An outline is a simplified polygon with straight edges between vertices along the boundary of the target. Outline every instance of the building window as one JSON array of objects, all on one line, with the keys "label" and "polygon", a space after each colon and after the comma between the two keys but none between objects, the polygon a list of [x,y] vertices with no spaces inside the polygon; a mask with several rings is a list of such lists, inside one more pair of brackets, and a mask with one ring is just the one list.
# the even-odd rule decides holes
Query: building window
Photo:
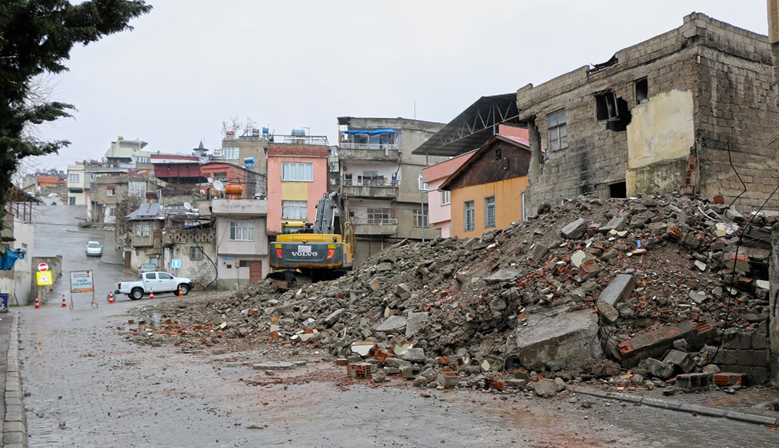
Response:
[{"label": "building window", "polygon": [[307,201],[294,201],[282,200],[282,219],[297,220],[307,220]]},{"label": "building window", "polygon": [[190,247],[189,256],[190,260],[202,260],[203,258],[203,253],[201,248],[196,246],[192,246]]},{"label": "building window", "polygon": [[76,205],[76,198],[72,196],[70,197],[69,198],[69,205]]},{"label": "building window", "polygon": [[450,204],[450,198],[451,192],[449,191],[445,191],[445,190],[440,192],[441,194],[441,205],[446,205]]},{"label": "building window", "polygon": [[471,231],[475,230],[475,207],[473,201],[468,201],[464,203],[464,231]]},{"label": "building window", "polygon": [[136,236],[143,237],[147,237],[150,235],[150,231],[151,227],[150,222],[138,222],[136,226]]},{"label": "building window", "polygon": [[550,150],[556,150],[568,147],[567,131],[566,114],[565,109],[563,109],[548,115],[548,124],[547,124],[549,136],[549,144]]},{"label": "building window", "polygon": [[419,190],[426,191],[429,189],[428,183],[424,182],[423,181],[423,175],[420,173],[418,178]]},{"label": "building window", "polygon": [[80,175],[78,174],[69,174],[68,182],[79,182],[80,178]]},{"label": "building window", "polygon": [[496,216],[495,203],[495,198],[496,197],[493,196],[485,198],[485,228],[491,228],[496,226],[496,219],[495,214]]},{"label": "building window", "polygon": [[144,197],[146,192],[146,182],[128,182],[128,195],[131,197]]},{"label": "building window", "polygon": [[618,119],[618,110],[615,95],[611,92],[606,92],[595,96],[596,104],[596,117],[598,121]]},{"label": "building window", "polygon": [[235,241],[254,241],[254,229],[253,222],[239,221],[230,221],[230,240]]},{"label": "building window", "polygon": [[635,81],[635,95],[637,104],[644,103],[648,101],[648,85],[647,78],[643,78]]},{"label": "building window", "polygon": [[237,160],[239,157],[239,148],[235,147],[226,147],[222,149],[223,157],[222,155],[223,159],[228,160]]},{"label": "building window", "polygon": [[368,224],[378,224],[389,223],[393,217],[392,210],[388,208],[367,208],[367,218]]},{"label": "building window", "polygon": [[212,176],[213,180],[219,180],[223,182],[226,182],[227,180],[227,172],[214,172]]},{"label": "building window", "polygon": [[241,268],[241,267],[246,268],[250,267],[250,260],[240,260],[239,263],[238,267]]},{"label": "building window", "polygon": [[284,162],[282,165],[282,181],[313,181],[313,163]]},{"label": "building window", "polygon": [[428,227],[428,215],[426,211],[427,210],[413,209],[413,226],[418,227]]},{"label": "building window", "polygon": [[114,189],[107,189],[107,196],[115,196],[116,194],[116,190]]}]

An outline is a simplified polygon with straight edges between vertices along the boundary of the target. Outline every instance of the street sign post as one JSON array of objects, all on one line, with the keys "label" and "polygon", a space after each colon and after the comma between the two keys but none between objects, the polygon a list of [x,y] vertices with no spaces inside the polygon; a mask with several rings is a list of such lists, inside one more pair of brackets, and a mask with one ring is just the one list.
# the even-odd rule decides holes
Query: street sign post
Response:
[{"label": "street sign post", "polygon": [[70,308],[72,309],[74,305],[73,302],[73,293],[85,293],[92,292],[92,300],[91,307],[98,307],[94,284],[94,271],[87,270],[85,271],[70,271]]}]

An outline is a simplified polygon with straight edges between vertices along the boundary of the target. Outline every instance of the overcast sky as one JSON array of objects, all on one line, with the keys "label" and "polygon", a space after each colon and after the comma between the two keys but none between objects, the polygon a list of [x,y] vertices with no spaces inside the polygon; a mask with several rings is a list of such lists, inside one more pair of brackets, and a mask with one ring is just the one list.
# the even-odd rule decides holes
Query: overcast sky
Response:
[{"label": "overcast sky", "polygon": [[52,78],[53,99],[76,105],[74,116],[40,130],[45,138],[71,140],[71,146],[52,156],[29,159],[28,167],[64,169],[76,160],[101,159],[116,136],[147,141],[149,151],[187,154],[202,141],[207,148],[221,148],[222,122],[235,117],[245,122],[247,118],[280,134],[289,134],[293,128],[309,127],[311,135],[326,135],[332,145],[336,142],[338,116],[415,118],[446,123],[481,96],[510,93],[529,83],[538,84],[584,65],[606,62],[615,52],[682,25],[684,16],[695,11],[752,31],[767,35],[766,0],[534,0],[372,0],[149,0],[155,9],[131,23],[134,29],[73,50],[66,74]]}]

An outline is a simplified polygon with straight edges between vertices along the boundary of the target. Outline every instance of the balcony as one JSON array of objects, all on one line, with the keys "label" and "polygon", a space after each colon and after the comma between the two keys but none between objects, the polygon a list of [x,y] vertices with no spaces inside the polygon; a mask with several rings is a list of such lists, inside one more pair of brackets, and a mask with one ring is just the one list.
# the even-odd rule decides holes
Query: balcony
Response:
[{"label": "balcony", "polygon": [[360,160],[387,161],[396,162],[400,160],[401,147],[397,144],[386,144],[354,143],[346,142],[339,145],[338,154],[340,160]]},{"label": "balcony", "polygon": [[355,181],[353,177],[344,176],[342,180],[342,191],[346,196],[353,197],[362,197],[373,198],[392,199],[397,198],[399,191],[399,182],[390,180],[383,178],[369,178],[364,179],[359,175]]},{"label": "balcony", "polygon": [[267,215],[268,209],[268,205],[267,200],[251,199],[212,199],[211,211],[212,215],[217,216],[244,217],[263,217]]},{"label": "balcony", "polygon": [[215,240],[215,232],[211,229],[202,229],[197,228],[193,229],[180,229],[166,230],[162,235],[162,245],[168,247],[177,244],[197,243],[203,245],[212,244]]},{"label": "balcony", "polygon": [[396,234],[398,225],[397,223],[397,219],[392,218],[379,221],[364,219],[353,219],[352,223],[355,235],[370,235],[391,236]]}]

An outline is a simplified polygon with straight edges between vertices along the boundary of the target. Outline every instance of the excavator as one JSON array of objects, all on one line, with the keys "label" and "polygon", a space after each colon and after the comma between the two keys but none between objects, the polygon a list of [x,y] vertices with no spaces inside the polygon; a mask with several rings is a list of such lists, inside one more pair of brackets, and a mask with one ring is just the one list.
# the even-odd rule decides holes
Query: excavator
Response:
[{"label": "excavator", "polygon": [[311,282],[334,279],[342,275],[352,268],[354,248],[354,236],[344,198],[337,191],[323,195],[316,206],[316,217],[314,223],[292,233],[278,235],[275,242],[270,243],[270,266],[275,270],[268,276],[287,284],[296,282],[299,277],[310,278]]}]

